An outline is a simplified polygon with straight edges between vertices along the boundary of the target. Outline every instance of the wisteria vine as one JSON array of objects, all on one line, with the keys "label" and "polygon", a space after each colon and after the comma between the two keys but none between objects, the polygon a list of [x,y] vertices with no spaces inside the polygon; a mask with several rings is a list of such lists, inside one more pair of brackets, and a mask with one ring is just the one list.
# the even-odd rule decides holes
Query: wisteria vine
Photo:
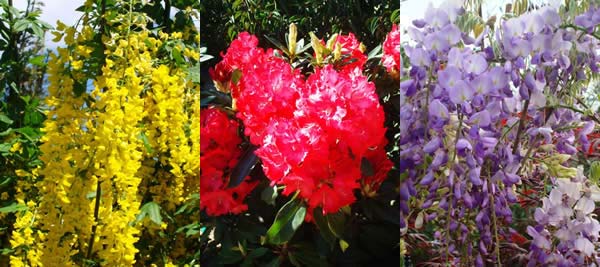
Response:
[{"label": "wisteria vine", "polygon": [[[528,257],[529,266],[556,264],[560,266],[580,266],[599,261],[594,245],[598,240],[598,222],[589,215],[596,205],[590,196],[595,190],[581,172],[567,164],[582,145],[585,151],[590,144],[586,136],[592,132],[595,124],[575,107],[582,101],[578,97],[585,88],[582,82],[588,80],[587,73],[598,73],[598,37],[592,33],[600,21],[600,10],[593,8],[569,22],[562,20],[556,9],[545,7],[501,22],[498,28],[487,27],[477,36],[473,37],[459,28],[455,20],[466,12],[459,7],[429,8],[424,19],[415,20],[406,30],[411,42],[403,42],[402,49],[408,61],[401,70],[400,119],[401,226],[405,235],[411,229],[420,229],[426,224],[435,225],[433,237],[438,243],[438,260],[464,266],[485,266],[487,262],[502,265],[501,244],[511,242],[513,217],[511,206],[518,203],[525,189],[553,187],[543,205],[535,211],[535,220],[539,223],[526,229],[532,240]],[[554,245],[552,234],[560,243]]]}]

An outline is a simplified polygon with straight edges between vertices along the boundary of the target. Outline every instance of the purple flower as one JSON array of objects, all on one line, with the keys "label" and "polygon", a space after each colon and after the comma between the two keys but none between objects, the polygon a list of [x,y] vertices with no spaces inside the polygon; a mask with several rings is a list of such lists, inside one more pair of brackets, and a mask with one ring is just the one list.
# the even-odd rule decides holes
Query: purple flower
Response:
[{"label": "purple flower", "polygon": [[449,45],[454,45],[458,43],[461,39],[461,32],[459,28],[456,25],[452,24],[448,24],[441,29],[439,33],[441,34],[442,38],[444,38]]},{"label": "purple flower", "polygon": [[[488,73],[484,74],[477,77],[471,82],[471,84],[477,94],[483,95],[487,95],[492,90],[494,86],[493,82],[494,82],[492,75]],[[496,82],[500,82],[497,79]]]},{"label": "purple flower", "polygon": [[450,66],[443,70],[438,72],[438,79],[441,86],[447,89],[454,88],[460,80],[461,82],[462,80],[462,74],[458,68],[451,66]]},{"label": "purple flower", "polygon": [[469,171],[469,178],[472,184],[477,185],[477,186],[482,185],[482,181],[480,177],[481,167],[477,167],[472,169]]},{"label": "purple flower", "polygon": [[445,11],[440,8],[434,8],[430,5],[426,11],[425,14],[425,20],[429,26],[430,26],[434,28],[439,28],[438,29],[450,23],[450,20],[448,15]]},{"label": "purple flower", "polygon": [[474,93],[472,88],[465,81],[461,80],[457,81],[454,87],[449,90],[448,91],[449,96],[451,101],[455,104],[462,104],[472,99]]},{"label": "purple flower", "polygon": [[472,54],[474,55],[469,55],[465,60],[465,72],[473,74],[478,75],[482,73],[486,70],[488,65],[486,60],[482,55],[478,54]]},{"label": "purple flower", "polygon": [[429,112],[430,116],[437,117],[435,118],[448,119],[449,117],[449,112],[446,106],[444,104],[443,105],[439,99],[434,99],[429,105]]},{"label": "purple flower", "polygon": [[427,51],[424,50],[420,48],[413,48],[409,49],[407,48],[406,52],[409,57],[410,57],[410,61],[413,66],[425,67],[431,65],[431,59]]},{"label": "purple flower", "polygon": [[471,116],[470,123],[478,125],[480,127],[487,127],[490,123],[490,115],[489,111],[485,110],[478,112]]},{"label": "purple flower", "polygon": [[449,46],[450,45],[447,39],[442,36],[442,32],[436,32],[434,33],[428,34],[424,39],[424,43],[426,48],[433,51],[440,52],[446,50]]}]

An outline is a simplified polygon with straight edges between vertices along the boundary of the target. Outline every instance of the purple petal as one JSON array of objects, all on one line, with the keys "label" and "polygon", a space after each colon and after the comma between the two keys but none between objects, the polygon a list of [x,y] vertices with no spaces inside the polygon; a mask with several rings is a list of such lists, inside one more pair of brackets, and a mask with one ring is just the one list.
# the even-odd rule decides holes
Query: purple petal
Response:
[{"label": "purple petal", "polygon": [[478,75],[482,73],[486,70],[488,65],[486,60],[482,55],[478,54],[474,54],[467,57],[465,70],[467,73],[471,73],[477,75]]},{"label": "purple petal", "polygon": [[441,146],[442,142],[440,138],[436,136],[436,137],[431,140],[423,147],[423,151],[427,153],[432,153],[434,152]]},{"label": "purple petal", "polygon": [[429,104],[429,114],[434,117],[438,118],[447,119],[449,118],[449,112],[447,108],[444,104],[442,104],[440,100],[436,99]]},{"label": "purple petal", "polygon": [[455,104],[462,104],[473,99],[474,90],[464,81],[462,80],[458,80],[455,85],[454,88],[450,88],[448,92],[449,94],[450,100]]},{"label": "purple petal", "polygon": [[476,185],[478,186],[483,184],[482,180],[480,179],[480,175],[481,167],[478,167],[471,169],[469,173],[469,178],[472,184]]}]

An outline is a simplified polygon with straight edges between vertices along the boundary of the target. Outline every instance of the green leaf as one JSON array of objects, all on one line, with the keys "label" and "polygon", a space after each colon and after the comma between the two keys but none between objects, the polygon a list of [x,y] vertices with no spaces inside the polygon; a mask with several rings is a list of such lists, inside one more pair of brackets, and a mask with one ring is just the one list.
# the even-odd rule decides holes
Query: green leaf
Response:
[{"label": "green leaf", "polygon": [[33,142],[41,136],[41,134],[40,129],[27,126],[28,127],[17,128],[19,129],[14,129],[14,131],[19,133],[23,135],[28,139]]},{"label": "green leaf", "polygon": [[291,263],[297,266],[306,267],[310,266],[311,267],[324,267],[328,266],[327,260],[324,256],[319,254],[313,244],[302,243],[295,249],[288,254],[289,258],[295,260]]},{"label": "green leaf", "polygon": [[278,267],[280,266],[280,262],[279,257],[275,257],[275,258],[265,265],[265,267]]},{"label": "green leaf", "polygon": [[13,120],[12,120],[7,116],[3,114],[0,114],[0,122],[2,122],[8,125],[11,125],[13,122]]},{"label": "green leaf", "polygon": [[0,188],[4,187],[8,185],[11,185],[14,180],[15,180],[15,176],[1,176],[0,181]]},{"label": "green leaf", "polygon": [[331,231],[336,237],[341,238],[342,238],[343,234],[345,230],[346,219],[345,216],[342,211],[338,211],[337,213],[329,214],[325,216],[328,225]]},{"label": "green leaf", "polygon": [[42,37],[44,36],[44,29],[37,24],[36,23],[32,23],[31,22],[30,27],[32,30],[34,35],[41,38]]},{"label": "green leaf", "polygon": [[382,46],[381,44],[379,45],[369,52],[368,57],[368,59],[379,58],[383,57],[382,56],[381,54]]},{"label": "green leaf", "polygon": [[228,249],[230,250],[223,250],[219,255],[219,262],[223,264],[233,264],[237,263],[243,259],[243,257],[242,253],[238,250]]},{"label": "green leaf", "polygon": [[27,210],[28,209],[26,205],[15,203],[17,202],[13,202],[13,203],[8,206],[7,206],[0,208],[0,213],[10,213]]},{"label": "green leaf", "polygon": [[74,78],[73,92],[75,96],[76,97],[80,97],[86,90],[86,84],[82,83],[75,79]]},{"label": "green leaf", "polygon": [[278,194],[277,187],[275,186],[268,186],[262,191],[261,195],[261,199],[270,205],[275,205],[275,199],[277,198]]},{"label": "green leaf", "polygon": [[0,152],[3,153],[7,153],[9,152],[12,145],[9,143],[0,143]]},{"label": "green leaf", "polygon": [[232,74],[232,78],[231,78],[233,83],[236,84],[237,84],[239,80],[240,80],[242,76],[242,72],[238,69],[235,69]]},{"label": "green leaf", "polygon": [[138,139],[140,139],[143,143],[146,150],[149,154],[152,154],[153,152],[153,150],[152,146],[151,146],[148,138],[143,131],[138,134]]},{"label": "green leaf", "polygon": [[33,57],[28,60],[28,61],[30,64],[42,67],[46,65],[45,60],[45,56],[43,55],[40,55]]},{"label": "green leaf", "polygon": [[254,250],[247,255],[247,258],[253,259],[255,258],[259,258],[265,254],[265,253],[269,251],[269,249],[262,247],[261,247]]},{"label": "green leaf", "polygon": [[349,247],[349,245],[345,240],[341,239],[339,241],[340,250],[341,248],[342,252],[345,252],[348,247]]},{"label": "green leaf", "polygon": [[372,164],[368,159],[363,157],[361,161],[361,173],[365,176],[372,176],[376,173]]},{"label": "green leaf", "polygon": [[171,51],[172,60],[173,58],[179,66],[180,65],[184,64],[184,60],[179,49],[175,48],[174,47]]},{"label": "green leaf", "polygon": [[306,207],[304,207],[301,200],[293,198],[279,210],[271,227],[267,230],[266,241],[271,244],[281,244],[289,241],[302,223],[306,214]]},{"label": "green leaf", "polygon": [[210,60],[210,59],[215,58],[211,55],[201,55],[200,60],[200,62],[204,62]]},{"label": "green leaf", "polygon": [[14,24],[12,29],[14,33],[22,32],[28,28],[30,27],[31,21],[24,19],[18,19]]},{"label": "green leaf", "polygon": [[0,254],[3,255],[8,255],[12,253],[13,251],[14,253],[14,249],[8,248],[2,248],[4,249],[0,249]]},{"label": "green leaf", "polygon": [[89,199],[94,199],[96,197],[97,193],[96,191],[91,191],[93,192],[89,192],[86,194],[86,198]]},{"label": "green leaf", "polygon": [[264,35],[264,37],[278,48],[282,51],[287,54],[289,54],[287,47],[277,40],[266,35]]},{"label": "green leaf", "polygon": [[138,218],[138,221],[142,219],[146,216],[149,216],[151,221],[159,225],[162,224],[162,217],[160,213],[160,207],[157,203],[153,202],[148,202],[141,207],[140,211],[140,215],[137,216],[142,218]]},{"label": "green leaf", "polygon": [[193,66],[188,69],[188,77],[186,77],[194,83],[200,83],[200,65],[199,63]]},{"label": "green leaf", "polygon": [[329,227],[329,226],[325,217],[322,212],[322,208],[318,207],[320,208],[315,208],[313,212],[313,217],[321,235],[326,242],[329,243],[332,248],[336,238],[334,234]]},{"label": "green leaf", "polygon": [[245,152],[240,159],[237,164],[231,172],[230,179],[228,187],[234,187],[240,184],[244,180],[246,176],[248,176],[258,161],[258,157],[253,152],[258,148],[251,145]]},{"label": "green leaf", "polygon": [[201,99],[201,104],[200,102],[201,107],[205,107],[209,105],[215,98],[216,100],[216,96],[211,95],[206,97],[205,97]]},{"label": "green leaf", "polygon": [[589,174],[589,179],[595,183],[598,184],[600,181],[600,161],[594,161],[590,163]]}]

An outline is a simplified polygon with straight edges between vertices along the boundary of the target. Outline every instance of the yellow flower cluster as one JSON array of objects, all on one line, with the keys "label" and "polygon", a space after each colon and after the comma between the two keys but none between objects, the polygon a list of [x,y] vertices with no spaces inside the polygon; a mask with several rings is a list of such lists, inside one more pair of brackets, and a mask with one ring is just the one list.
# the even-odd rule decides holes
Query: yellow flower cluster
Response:
[{"label": "yellow flower cluster", "polygon": [[[99,60],[91,56],[97,48],[92,45],[96,32],[88,25],[77,28],[58,23],[55,41],[63,39],[67,47],[57,49],[57,54],[51,54],[48,69],[47,119],[42,130],[44,134],[41,147],[43,166],[33,174],[38,180],[36,185],[41,197],[38,203],[22,199],[29,209],[18,214],[11,242],[12,247],[20,250],[10,258],[11,266],[80,266],[85,261],[95,261],[104,266],[131,266],[141,259],[136,243],[145,234],[153,235],[160,231],[176,231],[165,222],[159,225],[145,220],[139,224],[137,219],[142,205],[150,200],[158,203],[164,211],[173,213],[192,194],[198,192],[199,180],[200,137],[199,116],[199,87],[191,82],[184,67],[161,60],[161,50],[165,43],[181,40],[185,34],[159,32],[157,37],[145,29],[147,20],[140,14],[117,15],[118,25],[110,31],[111,36],[102,36],[105,59],[97,76],[88,84],[88,76]],[[197,58],[197,52],[185,47],[173,47],[189,58]],[[170,264],[186,250],[181,248],[165,264]],[[130,28],[142,29],[133,32]]]}]

